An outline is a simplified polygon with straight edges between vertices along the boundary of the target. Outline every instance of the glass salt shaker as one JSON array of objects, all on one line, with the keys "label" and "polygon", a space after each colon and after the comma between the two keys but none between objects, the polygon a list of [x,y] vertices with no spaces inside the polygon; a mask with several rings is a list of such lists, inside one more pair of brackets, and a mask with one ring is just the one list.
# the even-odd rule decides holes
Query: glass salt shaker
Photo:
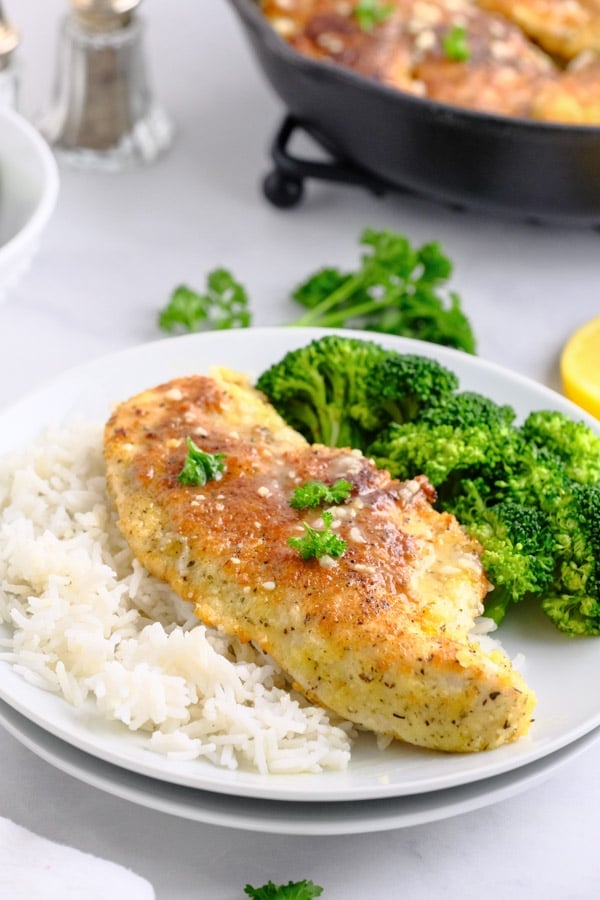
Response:
[{"label": "glass salt shaker", "polygon": [[82,167],[115,171],[153,161],[169,147],[172,141],[173,129],[169,119],[161,107],[155,101],[150,87],[143,46],[143,24],[135,14],[141,0],[69,0],[70,10],[62,25],[54,95],[50,110],[41,123],[40,130],[62,160]]},{"label": "glass salt shaker", "polygon": [[19,43],[19,36],[17,31],[5,17],[3,7],[0,2],[0,107],[9,107],[16,108],[18,104],[19,76],[19,68],[14,52]]}]

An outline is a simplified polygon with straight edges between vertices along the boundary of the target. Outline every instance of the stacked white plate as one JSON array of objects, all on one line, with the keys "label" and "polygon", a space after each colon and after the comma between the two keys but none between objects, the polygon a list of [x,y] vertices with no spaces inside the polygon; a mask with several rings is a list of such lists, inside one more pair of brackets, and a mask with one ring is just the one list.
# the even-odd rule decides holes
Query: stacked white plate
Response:
[{"label": "stacked white plate", "polygon": [[[524,675],[539,697],[536,718],[529,735],[514,744],[480,754],[439,754],[396,743],[379,752],[371,735],[362,735],[354,748],[351,763],[345,772],[268,777],[251,772],[222,770],[203,760],[184,761],[165,758],[149,751],[140,736],[101,718],[92,707],[76,708],[25,681],[8,663],[0,663],[0,723],[34,752],[56,766],[89,784],[144,805],[197,821],[279,833],[326,834],[374,831],[403,827],[452,816],[507,798],[544,780],[600,738],[600,703],[595,687],[600,657],[600,643],[593,639],[571,639],[559,633],[537,609],[524,606],[513,611],[500,636],[508,655],[525,654]],[[251,341],[245,331],[189,336],[159,341],[106,357],[65,374],[0,414],[0,454],[25,445],[46,425],[77,417],[105,421],[116,401],[174,377],[208,370],[211,365],[229,366],[255,376],[289,350],[325,333],[315,329],[253,329]],[[378,335],[379,343],[400,351],[432,356],[457,373],[462,389],[476,390],[513,407],[521,417],[533,409],[559,409],[598,428],[597,422],[550,390],[475,357],[427,344]]]}]

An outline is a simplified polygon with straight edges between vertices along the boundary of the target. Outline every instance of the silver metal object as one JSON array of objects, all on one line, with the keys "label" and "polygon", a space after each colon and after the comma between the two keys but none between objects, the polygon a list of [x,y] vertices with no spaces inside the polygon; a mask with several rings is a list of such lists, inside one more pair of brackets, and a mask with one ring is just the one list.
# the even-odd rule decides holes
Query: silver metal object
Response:
[{"label": "silver metal object", "polygon": [[171,123],[162,108],[155,102],[149,83],[143,44],[143,24],[135,13],[141,0],[69,0],[70,10],[62,25],[56,81],[51,107],[39,128],[60,157],[76,165],[94,169],[117,170],[153,161],[170,146],[173,134]]},{"label": "silver metal object", "polygon": [[19,69],[14,53],[19,43],[19,34],[5,15],[3,6],[0,2],[0,106],[7,106],[16,107],[18,103],[19,75]]}]

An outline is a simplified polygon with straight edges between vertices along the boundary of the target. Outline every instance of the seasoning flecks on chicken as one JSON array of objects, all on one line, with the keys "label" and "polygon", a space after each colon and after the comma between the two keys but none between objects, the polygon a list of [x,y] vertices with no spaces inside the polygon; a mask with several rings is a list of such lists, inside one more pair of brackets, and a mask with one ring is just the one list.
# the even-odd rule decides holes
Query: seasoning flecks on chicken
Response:
[{"label": "seasoning flecks on chicken", "polygon": [[[308,445],[241,376],[220,370],[209,377],[185,377],[146,391],[120,405],[106,424],[105,443],[108,483],[118,511],[120,527],[138,560],[192,604],[203,622],[257,645],[270,654],[309,699],[372,731],[426,747],[448,751],[479,751],[512,741],[528,730],[535,697],[501,651],[487,653],[468,636],[489,586],[481,567],[478,545],[466,536],[453,516],[433,510],[433,490],[424,477],[403,483],[392,480],[357,451]],[[297,485],[316,480],[331,484],[342,478],[352,483],[351,497],[331,509],[334,530],[347,544],[341,558],[303,559],[288,539],[303,534],[303,522],[323,528],[323,510],[296,510],[289,501]],[[179,483],[189,436],[207,453],[225,455],[223,476],[198,487]]]}]

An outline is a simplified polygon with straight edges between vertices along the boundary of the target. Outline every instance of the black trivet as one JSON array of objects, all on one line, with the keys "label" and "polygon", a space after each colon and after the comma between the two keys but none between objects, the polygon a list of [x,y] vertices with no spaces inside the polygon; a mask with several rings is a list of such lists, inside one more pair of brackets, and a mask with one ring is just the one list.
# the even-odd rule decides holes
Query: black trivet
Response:
[{"label": "black trivet", "polygon": [[[298,204],[302,199],[305,179],[309,178],[364,188],[379,197],[389,191],[397,192],[401,189],[347,160],[333,148],[330,142],[316,130],[308,124],[291,115],[287,115],[277,132],[271,148],[271,155],[274,167],[263,179],[263,192],[270,203],[281,209],[290,208]],[[330,162],[319,162],[294,156],[288,149],[294,134],[299,131],[305,133],[330,157]]]}]

